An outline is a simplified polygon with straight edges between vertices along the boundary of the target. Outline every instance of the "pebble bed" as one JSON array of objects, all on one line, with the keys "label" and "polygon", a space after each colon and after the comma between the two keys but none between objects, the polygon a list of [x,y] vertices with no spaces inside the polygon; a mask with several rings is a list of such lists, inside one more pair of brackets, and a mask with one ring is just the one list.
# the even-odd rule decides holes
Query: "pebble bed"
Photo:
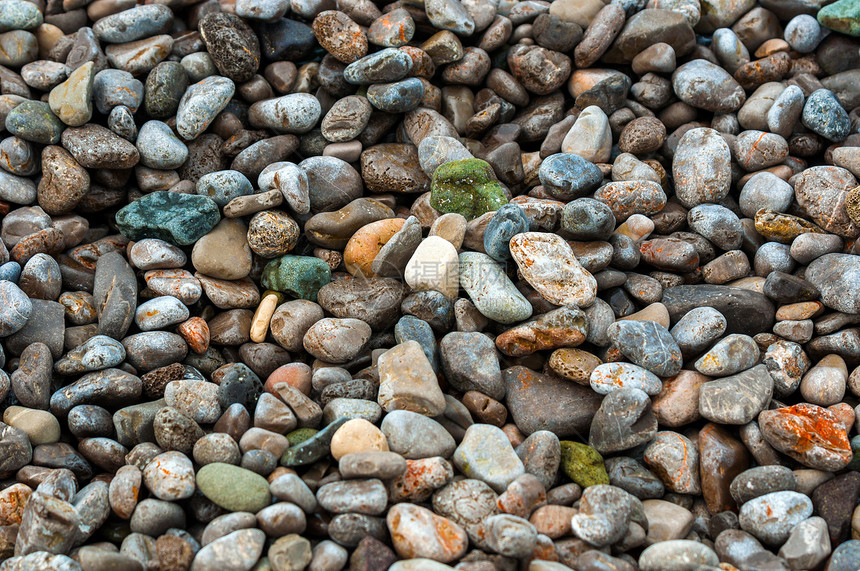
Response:
[{"label": "pebble bed", "polygon": [[780,571],[860,570],[860,0],[399,0],[389,3],[366,0],[0,0],[0,438],[0,571],[438,571]]}]

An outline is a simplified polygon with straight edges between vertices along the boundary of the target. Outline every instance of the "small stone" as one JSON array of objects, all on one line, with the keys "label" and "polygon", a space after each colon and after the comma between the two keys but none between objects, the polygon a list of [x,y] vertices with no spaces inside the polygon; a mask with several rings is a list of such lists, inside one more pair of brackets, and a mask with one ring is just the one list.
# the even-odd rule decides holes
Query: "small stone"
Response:
[{"label": "small stone", "polygon": [[603,460],[600,454],[592,448],[580,443],[568,441],[561,441],[561,468],[568,477],[583,488],[596,485],[608,485],[609,479]]},{"label": "small stone", "polygon": [[443,562],[450,562],[460,558],[465,552],[468,546],[468,536],[460,526],[446,518],[435,515],[432,511],[413,504],[401,503],[395,505],[389,510],[386,521],[395,549],[400,556],[407,559],[424,557]]},{"label": "small stone", "polygon": [[813,511],[812,501],[804,495],[791,491],[781,491],[764,495],[747,502],[741,507],[739,518],[741,527],[768,545],[781,545],[787,540],[792,530],[796,525],[810,517]]},{"label": "small stone", "polygon": [[644,460],[664,483],[668,489],[677,493],[701,493],[701,484],[698,467],[698,454],[692,442],[687,438],[675,432],[665,431],[658,433],[645,450],[644,455]]},{"label": "small stone", "polygon": [[256,513],[270,504],[269,483],[261,476],[243,468],[223,463],[212,463],[202,467],[197,473],[196,478],[197,487],[208,498],[220,506],[230,511],[247,512]]},{"label": "small stone", "polygon": [[511,482],[524,473],[523,464],[512,448],[510,442],[501,429],[490,425],[476,424],[469,427],[460,445],[455,451],[453,457],[453,464],[468,477],[483,481],[499,493],[503,492]]}]

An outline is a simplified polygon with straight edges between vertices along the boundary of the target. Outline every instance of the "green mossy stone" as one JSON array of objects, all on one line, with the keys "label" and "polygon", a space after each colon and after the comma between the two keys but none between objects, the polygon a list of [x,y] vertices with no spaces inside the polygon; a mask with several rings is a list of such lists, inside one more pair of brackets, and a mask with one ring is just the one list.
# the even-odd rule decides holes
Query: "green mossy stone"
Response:
[{"label": "green mossy stone", "polygon": [[261,475],[241,467],[224,463],[212,463],[204,466],[199,470],[196,476],[197,487],[205,496],[219,506],[229,511],[255,513],[271,504],[271,497],[267,480]]},{"label": "green mossy stone", "polygon": [[146,238],[158,238],[179,246],[191,245],[211,230],[221,220],[217,204],[206,196],[160,191],[148,194],[122,208],[116,215],[116,224],[120,233],[131,240],[140,240]]},{"label": "green mossy stone", "polygon": [[289,293],[297,298],[316,301],[318,291],[331,280],[331,271],[328,265],[322,260],[315,257],[287,255],[270,261],[265,267],[262,276],[262,283],[265,288],[276,291]]},{"label": "green mossy stone", "polygon": [[823,26],[834,31],[853,36],[860,36],[860,0],[840,0],[822,8],[817,15],[818,22]]},{"label": "green mossy stone", "polygon": [[594,449],[584,444],[570,441],[561,441],[561,468],[568,477],[583,488],[594,485],[609,485],[609,479],[602,456]]},{"label": "green mossy stone", "polygon": [[435,170],[432,180],[430,205],[441,213],[459,213],[469,220],[476,218],[487,212],[495,211],[508,202],[501,185],[494,179],[492,168],[487,162],[479,159],[471,158],[444,163]]}]

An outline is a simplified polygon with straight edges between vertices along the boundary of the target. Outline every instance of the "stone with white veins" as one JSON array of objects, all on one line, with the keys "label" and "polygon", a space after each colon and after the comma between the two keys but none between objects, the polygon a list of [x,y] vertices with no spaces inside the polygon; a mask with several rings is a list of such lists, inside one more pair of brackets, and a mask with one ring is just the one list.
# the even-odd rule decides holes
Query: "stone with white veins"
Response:
[{"label": "stone with white veins", "polygon": [[525,279],[544,299],[556,305],[575,305],[579,307],[587,307],[593,304],[597,293],[597,280],[580,265],[570,245],[562,238],[556,234],[533,232],[525,232],[514,236],[510,241],[511,254]]}]

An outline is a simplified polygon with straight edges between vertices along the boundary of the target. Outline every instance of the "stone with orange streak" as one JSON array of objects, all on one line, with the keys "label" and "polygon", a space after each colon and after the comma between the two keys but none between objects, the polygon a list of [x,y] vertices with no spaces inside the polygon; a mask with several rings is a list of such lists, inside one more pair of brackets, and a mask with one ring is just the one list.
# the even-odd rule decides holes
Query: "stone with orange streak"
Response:
[{"label": "stone with orange streak", "polygon": [[830,471],[839,471],[852,461],[852,452],[845,428],[840,417],[829,410],[812,404],[801,403],[793,406],[763,411],[759,416],[758,421],[765,440],[777,450],[786,454],[809,468]]},{"label": "stone with orange streak", "polygon": [[497,505],[501,512],[522,518],[527,518],[536,509],[545,505],[547,500],[545,487],[536,476],[527,473],[520,476],[510,484],[506,490],[497,499]]},{"label": "stone with orange streak", "polygon": [[745,63],[736,70],[734,74],[734,78],[740,85],[746,89],[752,89],[766,83],[779,81],[788,74],[792,67],[792,57],[786,52],[779,51],[760,59]]},{"label": "stone with orange streak", "polygon": [[452,465],[442,457],[431,457],[417,460],[406,460],[406,471],[388,482],[388,494],[390,502],[424,502],[437,490],[450,483],[454,476],[454,471]]},{"label": "stone with orange streak", "polygon": [[384,14],[375,20],[370,26],[368,30],[368,41],[372,44],[384,47],[399,47],[404,45],[411,41],[415,31],[415,24],[411,16],[408,11],[402,8],[397,8],[386,14]]},{"label": "stone with orange streak", "polygon": [[140,468],[134,465],[129,464],[120,468],[109,485],[109,494],[108,494],[110,506],[114,514],[123,519],[129,519],[132,515],[137,505],[143,479],[143,474]]},{"label": "stone with orange streak", "polygon": [[743,443],[729,434],[724,428],[712,423],[708,423],[699,432],[699,454],[702,491],[708,510],[713,514],[729,510],[733,511],[737,510],[737,505],[730,492],[730,485],[735,477],[750,467],[751,458]]},{"label": "stone with orange streak", "polygon": [[0,526],[19,525],[27,502],[34,489],[22,483],[17,483],[0,491]]},{"label": "stone with orange streak", "polygon": [[468,547],[468,537],[464,529],[449,519],[437,515],[425,508],[412,504],[402,503],[394,506],[389,510],[386,521],[395,550],[401,558],[425,558],[445,563],[453,561],[464,555]]},{"label": "stone with orange streak", "polygon": [[562,347],[576,347],[584,342],[587,334],[587,320],[585,314],[578,308],[570,306],[548,312],[534,319],[508,330],[496,337],[496,345],[505,355],[517,357],[531,354],[537,351]]},{"label": "stone with orange streak", "polygon": [[349,240],[344,250],[344,261],[347,271],[354,276],[365,277],[375,277],[371,267],[373,261],[384,245],[403,227],[405,220],[398,218],[390,218],[373,222],[358,229]]},{"label": "stone with orange streak", "polygon": [[849,432],[853,426],[856,418],[855,410],[851,406],[851,405],[845,402],[841,402],[830,406],[826,408],[838,417],[839,417],[846,431]]},{"label": "stone with orange streak", "polygon": [[186,342],[191,350],[198,354],[203,354],[208,350],[210,338],[208,325],[205,320],[199,317],[193,317],[180,324],[177,328],[177,332]]},{"label": "stone with orange streak", "polygon": [[669,431],[663,431],[658,433],[645,450],[643,457],[646,463],[661,480],[669,491],[684,494],[701,494],[701,488],[698,455],[695,445],[686,437],[678,433]]}]

